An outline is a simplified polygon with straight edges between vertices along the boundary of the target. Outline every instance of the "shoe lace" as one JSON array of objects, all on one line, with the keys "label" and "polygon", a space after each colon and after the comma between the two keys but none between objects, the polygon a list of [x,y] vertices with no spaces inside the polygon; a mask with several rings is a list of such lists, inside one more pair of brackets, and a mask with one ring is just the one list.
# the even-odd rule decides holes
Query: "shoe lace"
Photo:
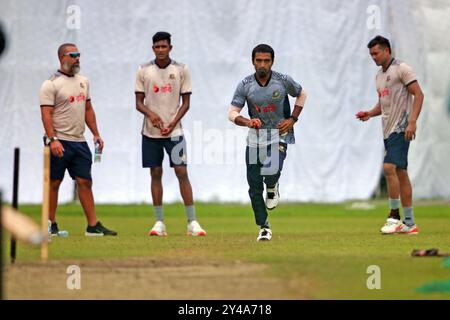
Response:
[{"label": "shoe lace", "polygon": [[397,224],[397,222],[389,220],[385,223],[385,226],[389,226]]}]

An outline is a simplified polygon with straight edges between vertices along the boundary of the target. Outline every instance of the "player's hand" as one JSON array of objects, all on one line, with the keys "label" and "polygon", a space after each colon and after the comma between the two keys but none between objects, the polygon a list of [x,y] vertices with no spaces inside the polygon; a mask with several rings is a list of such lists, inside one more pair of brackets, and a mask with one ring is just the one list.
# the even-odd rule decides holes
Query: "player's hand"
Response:
[{"label": "player's hand", "polygon": [[260,129],[262,127],[262,123],[260,119],[250,119],[247,125],[247,127],[256,129]]},{"label": "player's hand", "polygon": [[405,131],[405,139],[408,141],[414,140],[416,135],[416,121],[409,121],[408,125]]},{"label": "player's hand", "polygon": [[104,141],[102,140],[100,136],[94,136],[93,140],[94,142],[94,146],[97,143],[99,143],[99,149],[102,153],[104,145]]},{"label": "player's hand", "polygon": [[162,127],[160,130],[160,131],[163,136],[167,136],[167,135],[171,134],[175,127],[175,125],[171,124],[170,124],[166,127]]},{"label": "player's hand", "polygon": [[50,148],[53,155],[57,157],[62,158],[65,151],[63,146],[60,141],[56,140],[52,142],[50,142]]},{"label": "player's hand", "polygon": [[277,127],[279,130],[279,134],[281,135],[288,132],[291,128],[292,129],[295,123],[295,122],[292,118],[288,118],[281,121],[277,126]]},{"label": "player's hand", "polygon": [[370,117],[369,112],[365,111],[360,111],[355,115],[358,120],[362,121],[366,121],[370,119]]},{"label": "player's hand", "polygon": [[164,126],[163,122],[159,116],[155,113],[151,111],[149,111],[147,115],[149,118],[154,127],[158,128],[159,129],[163,128]]}]

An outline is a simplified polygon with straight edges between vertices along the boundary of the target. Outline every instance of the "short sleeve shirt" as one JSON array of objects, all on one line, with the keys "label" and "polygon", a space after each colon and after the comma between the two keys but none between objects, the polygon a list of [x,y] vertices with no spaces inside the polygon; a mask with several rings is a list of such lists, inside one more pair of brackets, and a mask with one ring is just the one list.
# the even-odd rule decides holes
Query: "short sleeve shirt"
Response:
[{"label": "short sleeve shirt", "polygon": [[40,106],[50,106],[54,108],[53,119],[53,127],[57,138],[63,140],[79,142],[85,141],[84,133],[85,129],[85,120],[86,102],[90,99],[89,86],[89,82],[86,77],[79,75],[70,76],[58,71],[42,84],[40,91]]},{"label": "short sleeve shirt", "polygon": [[412,109],[413,99],[413,95],[408,92],[407,87],[418,80],[414,72],[410,66],[398,60],[394,59],[388,68],[384,73],[382,69],[377,73],[376,80],[376,87],[379,97],[379,101],[381,106],[383,133],[384,139],[388,138],[390,134],[404,132],[406,129]]},{"label": "short sleeve shirt", "polygon": [[[283,120],[290,117],[291,111],[288,95],[295,97],[299,96],[302,89],[301,85],[294,81],[290,76],[279,73],[272,70],[271,77],[266,85],[262,86],[257,80],[255,74],[246,77],[238,85],[232,100],[231,105],[236,107],[243,108],[246,102],[248,107],[248,112],[251,119],[256,118],[261,120],[262,124],[262,129],[268,130],[259,130],[259,134],[265,133],[264,139],[259,138],[257,144],[260,146],[277,142],[279,141],[287,143],[295,143],[294,133],[292,129],[285,135],[280,137],[276,126]],[[248,141],[249,145],[254,145],[252,136],[256,130],[250,130]]]},{"label": "short sleeve shirt", "polygon": [[[180,106],[180,96],[186,94],[192,94],[192,89],[190,73],[186,65],[177,62],[172,60],[167,67],[161,68],[153,61],[139,67],[136,78],[135,88],[135,92],[140,92],[145,94],[145,98],[144,103],[147,108],[158,115],[166,126],[174,119]],[[162,136],[159,129],[154,127],[148,117],[145,117],[143,123],[142,134],[151,138],[166,138],[174,136],[179,136],[183,134],[181,122],[176,125],[170,136]]]}]

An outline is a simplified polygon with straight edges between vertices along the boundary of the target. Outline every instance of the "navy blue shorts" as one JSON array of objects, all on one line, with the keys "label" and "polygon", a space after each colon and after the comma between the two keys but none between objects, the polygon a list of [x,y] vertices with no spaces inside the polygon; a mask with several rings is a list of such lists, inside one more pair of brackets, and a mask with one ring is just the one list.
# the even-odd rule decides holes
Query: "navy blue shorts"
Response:
[{"label": "navy blue shorts", "polygon": [[143,135],[142,138],[142,165],[144,168],[153,167],[161,167],[163,162],[164,154],[164,149],[169,157],[171,167],[176,166],[187,166],[186,142],[182,136],[173,137],[169,138],[150,138]]},{"label": "navy blue shorts", "polygon": [[385,150],[385,154],[384,163],[388,163],[395,164],[399,168],[406,170],[408,165],[408,160],[407,160],[410,141],[406,141],[404,131],[399,133],[392,133],[388,138],[384,140]]},{"label": "navy blue shorts", "polygon": [[50,165],[50,176],[51,180],[63,180],[65,173],[66,168],[74,181],[76,177],[92,181],[91,173],[92,159],[92,155],[87,143],[85,142],[76,142],[59,140],[62,144],[65,150],[62,159],[51,154]]}]

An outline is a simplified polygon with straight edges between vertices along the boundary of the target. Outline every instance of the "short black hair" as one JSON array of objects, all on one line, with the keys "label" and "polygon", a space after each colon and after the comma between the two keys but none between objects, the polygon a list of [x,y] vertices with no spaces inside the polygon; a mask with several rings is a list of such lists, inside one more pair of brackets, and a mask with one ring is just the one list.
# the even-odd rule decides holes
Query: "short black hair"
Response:
[{"label": "short black hair", "polygon": [[153,43],[153,44],[159,41],[166,40],[167,40],[169,45],[171,45],[171,34],[167,32],[163,31],[158,31],[160,32],[155,33],[152,39]]},{"label": "short black hair", "polygon": [[64,53],[66,47],[71,46],[75,46],[76,48],[76,45],[72,43],[65,43],[61,45],[60,45],[58,49],[58,57],[61,57]]},{"label": "short black hair", "polygon": [[369,49],[375,46],[375,45],[379,45],[382,48],[389,48],[389,52],[391,53],[391,48],[390,41],[386,38],[380,35],[377,35],[376,37],[371,40],[370,41],[367,46]]},{"label": "short black hair", "polygon": [[269,53],[271,54],[272,62],[274,59],[274,52],[273,48],[266,44],[259,44],[253,49],[252,54],[252,61],[254,60],[256,53]]}]

